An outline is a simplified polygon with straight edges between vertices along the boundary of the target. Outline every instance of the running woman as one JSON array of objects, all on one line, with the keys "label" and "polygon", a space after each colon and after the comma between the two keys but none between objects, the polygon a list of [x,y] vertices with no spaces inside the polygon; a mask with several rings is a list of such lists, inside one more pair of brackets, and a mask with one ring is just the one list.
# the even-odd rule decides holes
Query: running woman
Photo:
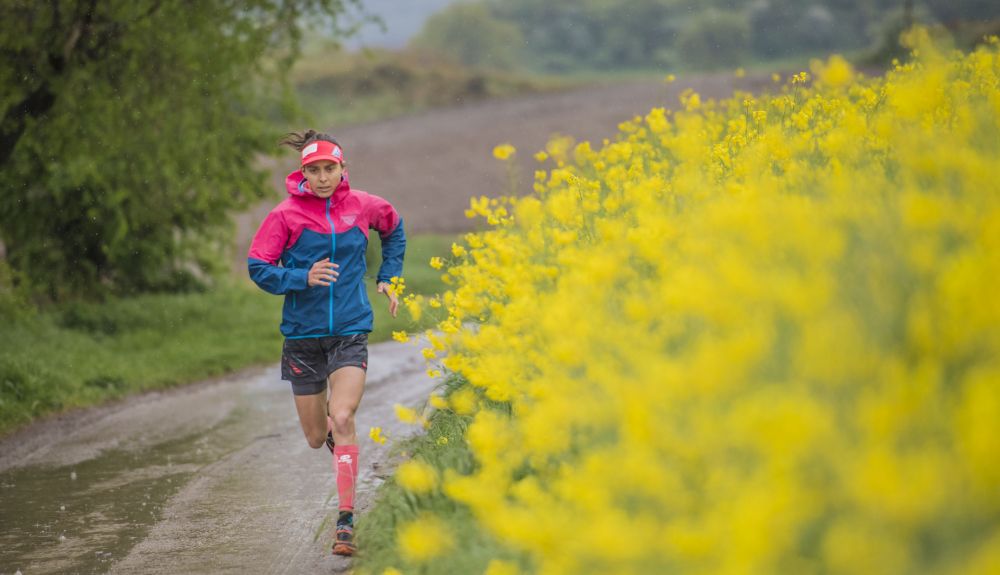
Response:
[{"label": "running woman", "polygon": [[311,130],[301,133],[291,132],[280,142],[300,152],[301,168],[286,176],[287,197],[268,213],[255,235],[247,256],[250,278],[266,292],[285,296],[280,331],[285,336],[281,364],[282,379],[290,382],[299,420],[308,444],[316,450],[325,445],[332,451],[339,499],[339,511],[332,553],[351,556],[356,550],[353,540],[355,483],[358,475],[358,448],[354,417],[364,391],[367,363],[367,337],[373,326],[373,315],[364,284],[369,228],[378,231],[381,241],[382,262],[377,275],[377,292],[387,297],[390,314],[395,318],[399,302],[391,286],[391,278],[401,276],[406,242],[401,218],[392,205],[383,198],[350,188],[342,147],[331,136]]}]

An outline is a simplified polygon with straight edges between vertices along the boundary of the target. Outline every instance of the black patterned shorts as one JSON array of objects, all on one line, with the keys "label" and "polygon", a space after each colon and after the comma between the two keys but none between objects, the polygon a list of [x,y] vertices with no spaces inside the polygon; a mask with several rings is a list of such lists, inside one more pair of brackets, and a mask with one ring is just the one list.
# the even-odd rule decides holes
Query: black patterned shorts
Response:
[{"label": "black patterned shorts", "polygon": [[294,395],[313,395],[326,391],[328,376],[341,367],[352,366],[367,370],[368,351],[367,347],[368,333],[350,335],[295,339],[285,339],[283,346],[281,369],[282,379],[291,382]]}]

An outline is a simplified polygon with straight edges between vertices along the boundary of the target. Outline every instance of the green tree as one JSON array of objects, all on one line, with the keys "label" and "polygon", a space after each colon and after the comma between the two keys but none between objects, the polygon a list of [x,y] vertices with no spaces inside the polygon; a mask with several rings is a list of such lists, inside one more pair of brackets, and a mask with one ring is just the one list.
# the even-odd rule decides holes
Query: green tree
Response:
[{"label": "green tree", "polygon": [[[917,5],[924,4],[938,20],[947,25],[952,25],[961,20],[986,20],[997,19],[1000,14],[1000,8],[995,0],[925,0],[921,2]],[[913,1],[901,0],[905,4],[913,4]],[[909,10],[914,10],[915,6],[910,6]]]},{"label": "green tree", "polygon": [[739,12],[726,12],[714,9],[708,9],[694,16],[688,20],[678,35],[676,46],[679,61],[688,66],[695,67],[733,66],[747,59],[750,45],[750,26],[745,16]]},{"label": "green tree", "polygon": [[656,64],[659,56],[671,47],[676,27],[673,16],[680,11],[675,0],[552,0],[544,2],[533,0],[488,0],[499,16],[516,24],[525,37],[525,43],[536,66],[545,70],[556,71],[579,68],[609,69],[622,66],[632,67]]},{"label": "green tree", "polygon": [[465,65],[482,68],[513,69],[520,63],[523,40],[520,32],[514,24],[497,18],[485,4],[458,3],[452,5],[428,19],[420,33],[411,43],[415,47],[453,56]]},{"label": "green tree", "polygon": [[59,299],[72,295],[180,289],[220,267],[230,231],[229,214],[267,193],[255,158],[273,147],[275,133],[263,117],[277,109],[287,92],[283,73],[297,54],[299,42],[309,23],[335,27],[338,11],[359,0],[265,0],[202,2],[159,0],[8,0],[0,5],[0,235],[9,264],[40,298]]}]

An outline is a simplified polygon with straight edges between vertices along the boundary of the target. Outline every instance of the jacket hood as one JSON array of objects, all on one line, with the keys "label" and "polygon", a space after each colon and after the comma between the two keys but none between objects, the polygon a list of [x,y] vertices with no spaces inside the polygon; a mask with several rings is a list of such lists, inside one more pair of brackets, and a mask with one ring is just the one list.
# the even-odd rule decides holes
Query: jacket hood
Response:
[{"label": "jacket hood", "polygon": [[[290,196],[294,196],[307,198],[320,199],[310,188],[308,182],[301,170],[297,170],[290,173],[286,178],[285,183],[287,192]],[[331,199],[333,203],[337,203],[346,196],[350,189],[349,176],[346,168],[343,172],[341,181],[335,189]]]}]

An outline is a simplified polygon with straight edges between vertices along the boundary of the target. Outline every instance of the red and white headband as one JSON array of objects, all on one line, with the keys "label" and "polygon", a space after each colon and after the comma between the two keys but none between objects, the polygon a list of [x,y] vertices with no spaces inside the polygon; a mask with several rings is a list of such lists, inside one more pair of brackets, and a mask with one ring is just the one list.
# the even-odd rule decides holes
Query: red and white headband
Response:
[{"label": "red and white headband", "polygon": [[343,164],[343,151],[337,144],[323,140],[318,140],[305,146],[301,152],[301,165],[304,166],[311,163],[322,160],[327,160]]}]

